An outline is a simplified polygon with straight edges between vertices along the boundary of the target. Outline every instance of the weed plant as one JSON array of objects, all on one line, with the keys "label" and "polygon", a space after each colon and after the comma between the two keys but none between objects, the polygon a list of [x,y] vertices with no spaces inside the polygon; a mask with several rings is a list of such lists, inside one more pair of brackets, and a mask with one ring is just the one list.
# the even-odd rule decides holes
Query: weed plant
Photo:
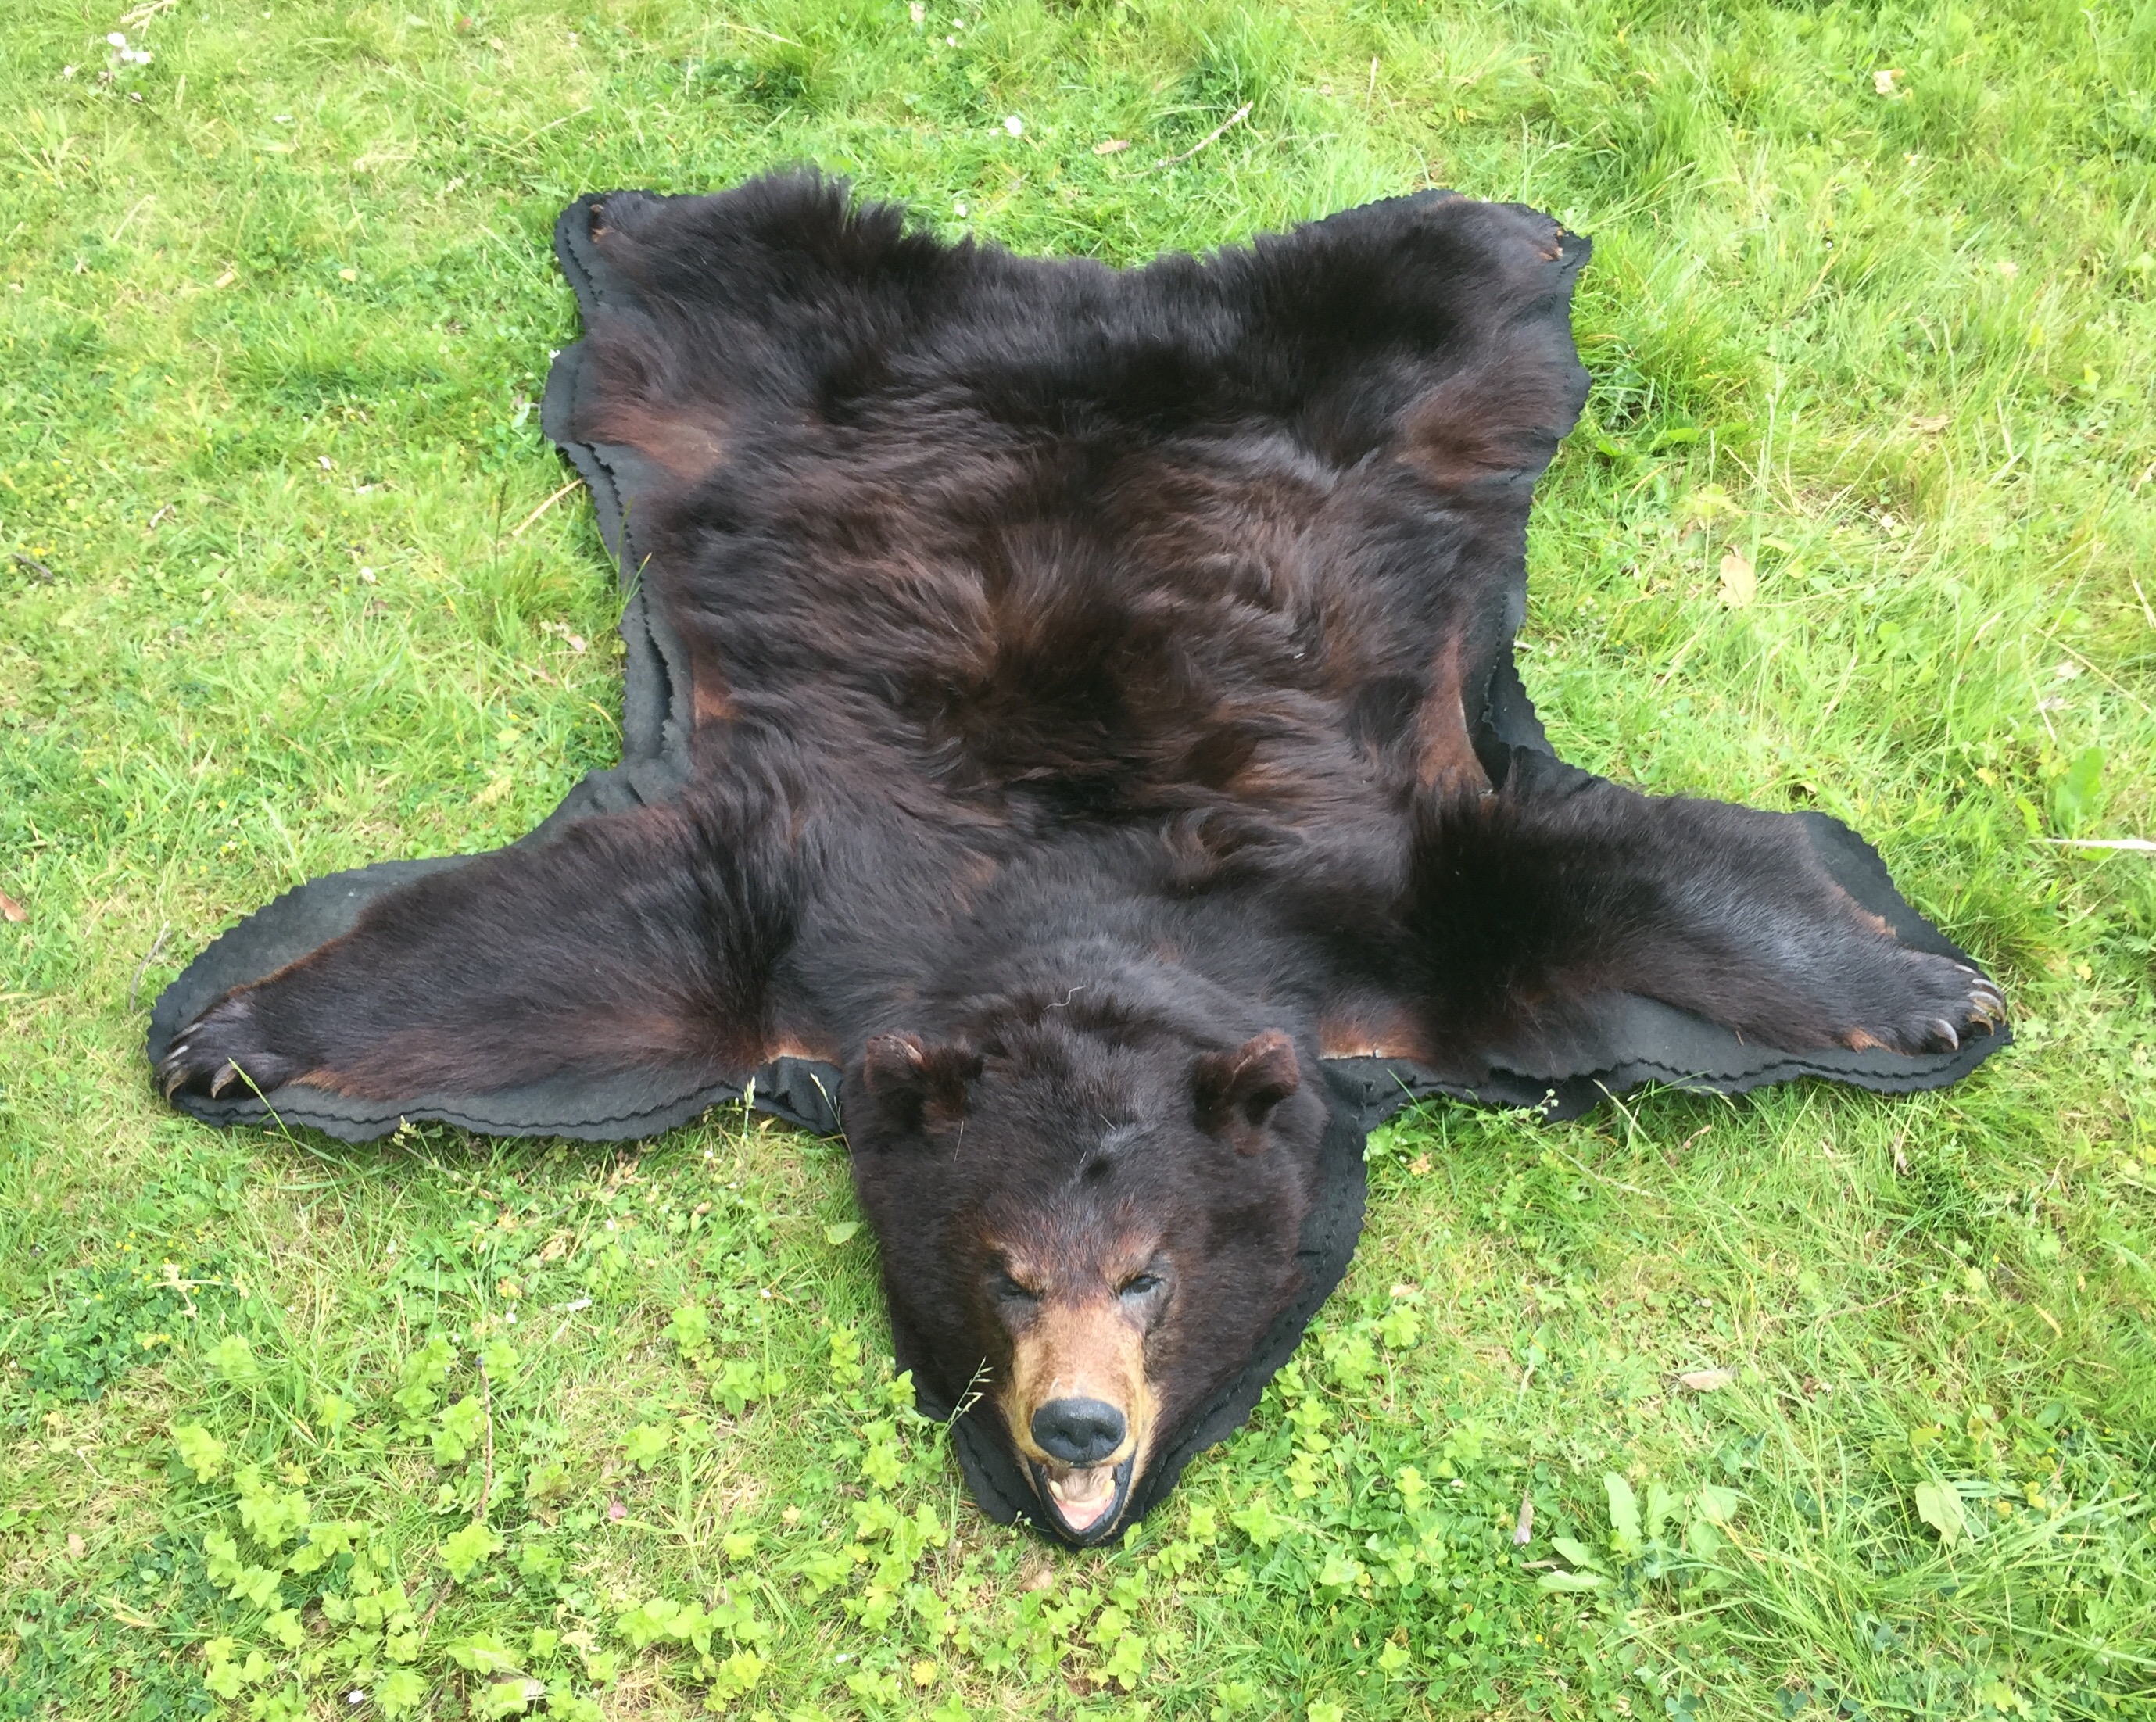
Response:
[{"label": "weed plant", "polygon": [[[0,43],[0,1717],[840,1716],[2119,1718],[2156,1713],[2154,855],[2061,841],[2148,837],[2156,733],[2156,11],[2143,1],[1310,0],[9,0]],[[813,159],[950,233],[1119,262],[1218,243],[1431,182],[1549,208],[1598,243],[1577,310],[1594,392],[1537,505],[1524,673],[1568,756],[1649,788],[1831,810],[1875,838],[1912,899],[2005,980],[2019,1042],[1956,1090],[1901,1100],[1804,1086],[1732,1103],[1661,1093],[1553,1129],[1450,1106],[1408,1115],[1373,1140],[1371,1221],[1354,1270],[1248,1426],[1112,1550],[1070,1555],[983,1520],[889,1366],[872,1261],[838,1148],[731,1110],[620,1153],[411,1129],[385,1145],[197,1126],[154,1099],[141,1058],[146,1003],[218,929],[310,875],[510,840],[618,747],[617,599],[587,503],[539,436],[534,399],[574,316],[547,249],[555,211],[592,188],[701,189]]]}]

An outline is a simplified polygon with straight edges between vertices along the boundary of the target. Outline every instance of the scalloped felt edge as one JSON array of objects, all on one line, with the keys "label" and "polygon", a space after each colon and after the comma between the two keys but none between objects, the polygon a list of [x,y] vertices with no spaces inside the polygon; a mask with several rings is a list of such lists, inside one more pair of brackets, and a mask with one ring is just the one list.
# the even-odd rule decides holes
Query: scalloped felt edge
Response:
[{"label": "scalloped felt edge", "polygon": [[[1548,1121],[1578,1117],[1606,1099],[1647,1083],[1728,1094],[1810,1076],[1892,1094],[1938,1088],[1958,1081],[2012,1038],[2005,1025],[1948,1053],[1910,1057],[1876,1051],[1799,1054],[1744,1043],[1728,1030],[1646,999],[1614,995],[1599,1032],[1565,1071],[1502,1073],[1469,1089],[1404,1062],[1368,1057],[1326,1061],[1332,1116],[1325,1140],[1323,1187],[1300,1242],[1304,1286],[1227,1387],[1161,1446],[1126,1513],[1133,1523],[1168,1493],[1191,1458],[1239,1428],[1351,1262],[1366,1205],[1363,1135],[1404,1107],[1434,1095],[1532,1111]],[[818,1135],[840,1135],[836,1066],[792,1058],[776,1060],[740,1084],[665,1069],[551,1081],[481,1095],[434,1095],[393,1108],[289,1084],[265,1097],[178,1097],[177,1104],[206,1124],[304,1125],[350,1143],[379,1139],[408,1120],[438,1120],[480,1135],[615,1141],[646,1137],[694,1120],[714,1106],[745,1103]],[[622,764],[588,774],[523,843],[543,842],[572,820],[665,800],[686,781],[690,718],[680,641],[640,590],[634,505],[653,469],[637,450],[570,436],[588,353],[580,341],[556,356],[542,402],[542,427],[586,482],[625,597],[620,628],[625,644]],[[385,862],[317,879],[285,893],[215,939],[157,999],[146,1046],[153,1068],[184,1024],[228,989],[263,976],[348,930],[369,898],[419,874],[475,858],[469,856]],[[1901,897],[1876,852],[1840,822],[1815,813],[1799,816],[1808,838],[1839,883],[1908,944],[1968,960]],[[1014,1461],[978,1417],[962,1417],[954,1430],[960,1466],[982,1507],[1001,1523],[1031,1518],[1032,1494]],[[1517,770],[1574,772],[1557,760],[1515,668],[1508,660],[1493,680],[1480,726]],[[588,325],[601,304],[634,296],[589,242],[593,194],[571,205],[556,223],[555,251]],[[923,1402],[923,1412],[947,1419],[955,1408]],[[893,1334],[901,1362],[909,1337]]]}]

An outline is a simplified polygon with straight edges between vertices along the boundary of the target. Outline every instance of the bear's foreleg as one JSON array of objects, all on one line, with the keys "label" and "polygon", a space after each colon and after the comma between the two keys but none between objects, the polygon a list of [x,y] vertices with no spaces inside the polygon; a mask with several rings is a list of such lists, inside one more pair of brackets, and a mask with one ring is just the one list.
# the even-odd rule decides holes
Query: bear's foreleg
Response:
[{"label": "bear's foreleg", "polygon": [[156,1073],[163,1092],[223,1093],[236,1084],[266,1094],[290,1082],[385,1101],[498,1090],[565,1072],[588,1074],[652,1065],[703,1065],[721,1079],[753,1071],[778,1034],[773,974],[793,940],[801,885],[777,819],[729,832],[671,804],[583,821],[544,844],[508,849],[415,881],[371,903],[352,930],[264,979],[227,994],[181,1032]]},{"label": "bear's foreleg", "polygon": [[1906,946],[1834,879],[1797,817],[1691,798],[1649,797],[1517,751],[1504,786],[1478,802],[1429,802],[1416,832],[1408,917],[1419,992],[1436,1035],[1494,1043],[1564,1027],[1594,996],[1629,992],[1693,1012],[1756,1042],[1792,1050],[1881,1048],[1905,1053],[1944,1051],[2005,1020],[2004,997],[1991,981],[1958,961]]}]

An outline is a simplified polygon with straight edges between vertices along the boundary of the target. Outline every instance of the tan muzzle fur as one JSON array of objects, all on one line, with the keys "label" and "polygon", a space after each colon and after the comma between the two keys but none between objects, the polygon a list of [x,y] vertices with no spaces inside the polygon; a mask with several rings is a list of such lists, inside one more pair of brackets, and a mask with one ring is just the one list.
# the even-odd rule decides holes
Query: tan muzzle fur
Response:
[{"label": "tan muzzle fur", "polygon": [[[998,1397],[1019,1453],[1045,1477],[1051,1504],[1071,1533],[1083,1535],[1116,1504],[1119,1468],[1129,1460],[1132,1481],[1142,1469],[1153,1432],[1155,1404],[1145,1367],[1143,1333],[1105,1286],[1088,1297],[1045,1295],[1034,1317],[1016,1338],[1011,1376]],[[1123,1441],[1111,1455],[1092,1466],[1076,1468],[1044,1453],[1031,1433],[1034,1414],[1050,1402],[1067,1398],[1096,1400],[1121,1412],[1126,1426]]]}]

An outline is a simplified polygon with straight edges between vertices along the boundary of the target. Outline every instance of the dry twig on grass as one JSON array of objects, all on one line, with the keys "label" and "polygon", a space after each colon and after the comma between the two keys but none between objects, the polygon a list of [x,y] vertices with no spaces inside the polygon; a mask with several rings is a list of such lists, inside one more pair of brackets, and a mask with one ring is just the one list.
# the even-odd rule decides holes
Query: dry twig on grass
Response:
[{"label": "dry twig on grass", "polygon": [[1245,103],[1227,120],[1189,149],[1179,154],[1157,161],[1152,165],[1157,168],[1163,168],[1188,160],[1209,146],[1235,126],[1246,118],[1252,110],[1252,104]]},{"label": "dry twig on grass", "polygon": [[163,949],[171,930],[170,922],[167,921],[162,925],[151,946],[134,973],[128,997],[128,1009],[131,1014],[136,1010],[140,986],[146,970]]}]

